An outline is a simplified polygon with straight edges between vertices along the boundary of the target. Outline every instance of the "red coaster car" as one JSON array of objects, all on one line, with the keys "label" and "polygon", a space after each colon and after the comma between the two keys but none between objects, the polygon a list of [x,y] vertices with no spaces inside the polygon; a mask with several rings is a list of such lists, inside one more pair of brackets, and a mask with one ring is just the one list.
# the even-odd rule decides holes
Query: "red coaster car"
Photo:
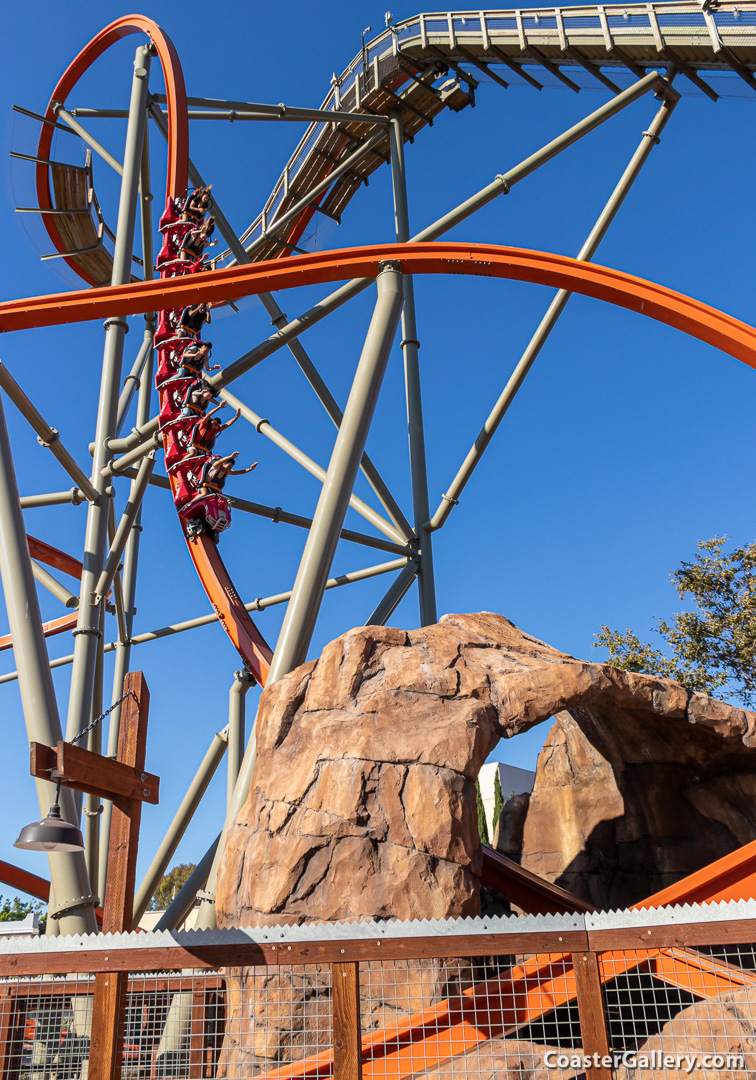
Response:
[{"label": "red coaster car", "polygon": [[168,468],[173,482],[174,500],[177,507],[182,507],[196,496],[198,487],[201,468],[204,458],[184,458]]},{"label": "red coaster car", "polygon": [[231,518],[231,512],[227,500],[221,495],[214,494],[202,497],[179,510],[179,515],[184,525],[187,535],[193,536],[205,531],[209,531],[217,542],[219,534],[230,526]]},{"label": "red coaster car", "polygon": [[179,224],[184,225],[180,217],[183,207],[184,200],[175,200],[169,196],[167,200],[166,206],[159,222],[159,229],[161,233],[176,227]]},{"label": "red coaster car", "polygon": [[[195,418],[189,419],[175,419],[165,430],[163,436],[163,444],[165,464],[168,471],[186,456],[191,440],[192,433],[196,422]],[[195,464],[201,460],[198,456],[193,456],[186,462]]]}]

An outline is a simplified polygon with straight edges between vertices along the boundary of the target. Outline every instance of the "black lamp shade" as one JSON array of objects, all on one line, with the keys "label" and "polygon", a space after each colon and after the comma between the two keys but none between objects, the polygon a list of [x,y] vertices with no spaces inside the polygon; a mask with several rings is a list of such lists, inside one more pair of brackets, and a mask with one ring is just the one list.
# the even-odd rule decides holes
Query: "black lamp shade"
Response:
[{"label": "black lamp shade", "polygon": [[20,849],[59,852],[80,851],[84,849],[83,837],[79,828],[61,819],[60,806],[56,802],[51,808],[46,819],[24,826],[13,846]]}]

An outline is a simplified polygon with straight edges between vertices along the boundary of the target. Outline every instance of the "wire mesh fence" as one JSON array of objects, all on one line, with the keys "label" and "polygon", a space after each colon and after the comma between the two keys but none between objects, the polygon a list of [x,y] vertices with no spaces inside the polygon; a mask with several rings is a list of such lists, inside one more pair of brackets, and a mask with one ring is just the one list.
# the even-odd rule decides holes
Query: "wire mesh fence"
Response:
[{"label": "wire mesh fence", "polygon": [[[55,939],[50,943],[4,943],[0,955],[0,1075],[9,1080],[84,1080],[101,1076],[109,1038],[113,1038],[111,1056],[124,1080],[147,1077],[289,1080],[398,1080],[421,1075],[432,1080],[469,1080],[571,1078],[633,1080],[647,1074],[657,1080],[686,1075],[734,1080],[756,1077],[756,944],[756,917],[741,918],[737,921],[681,924],[678,917],[646,929],[590,929],[605,916],[563,916],[570,926],[555,929],[553,916],[446,921],[429,934],[422,924],[379,923],[334,927],[285,927],[188,935],[164,935],[171,947],[146,947],[145,935],[126,935],[110,953],[93,939]],[[119,986],[112,1031],[98,1029],[98,995]],[[654,940],[639,948],[642,935]],[[202,966],[188,969],[188,958]]]}]

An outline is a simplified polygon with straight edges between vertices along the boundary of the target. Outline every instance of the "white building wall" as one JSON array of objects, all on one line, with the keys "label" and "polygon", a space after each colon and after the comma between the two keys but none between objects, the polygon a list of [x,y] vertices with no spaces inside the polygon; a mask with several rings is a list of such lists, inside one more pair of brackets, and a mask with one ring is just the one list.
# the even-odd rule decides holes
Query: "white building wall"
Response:
[{"label": "white building wall", "polygon": [[520,794],[532,791],[535,778],[534,772],[502,763],[493,762],[482,765],[479,775],[479,782],[486,818],[490,840],[493,841],[493,822],[495,779],[495,774],[498,769],[503,799],[505,803],[514,794]]}]

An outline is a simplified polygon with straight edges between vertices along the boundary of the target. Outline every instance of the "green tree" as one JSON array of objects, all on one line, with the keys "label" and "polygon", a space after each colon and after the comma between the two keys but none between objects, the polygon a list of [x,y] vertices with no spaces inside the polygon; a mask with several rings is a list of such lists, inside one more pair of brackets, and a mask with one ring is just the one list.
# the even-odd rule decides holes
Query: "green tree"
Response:
[{"label": "green tree", "polygon": [[669,622],[658,618],[656,632],[666,647],[665,651],[643,641],[630,629],[620,633],[603,624],[595,646],[609,649],[608,663],[621,669],[672,678],[692,690],[710,693],[721,691],[750,708],[756,704],[756,541],[727,551],[725,535],[698,542],[698,553],[688,562],[683,561],[670,578],[681,600],[688,602],[692,609],[674,614]]},{"label": "green tree", "polygon": [[477,815],[477,823],[479,838],[482,843],[489,844],[489,838],[487,825],[484,806],[480,789],[479,781],[476,778],[476,793]]},{"label": "green tree", "polygon": [[502,812],[504,805],[503,794],[502,792],[498,765],[494,775],[494,803],[492,819],[492,827],[495,835],[496,827]]},{"label": "green tree", "polygon": [[195,868],[195,864],[177,864],[163,877],[154,894],[150,903],[150,910],[165,910]]},{"label": "green tree", "polygon": [[40,901],[23,901],[17,896],[12,899],[0,896],[0,922],[23,921],[29,914],[34,913],[41,914],[45,905]]}]

